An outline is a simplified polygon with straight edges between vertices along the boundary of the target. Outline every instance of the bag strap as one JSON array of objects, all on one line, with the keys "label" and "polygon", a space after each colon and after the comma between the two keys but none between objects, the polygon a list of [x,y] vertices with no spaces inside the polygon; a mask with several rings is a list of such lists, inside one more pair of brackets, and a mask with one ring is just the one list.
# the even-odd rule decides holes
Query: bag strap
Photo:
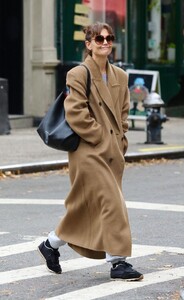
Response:
[{"label": "bag strap", "polygon": [[90,94],[91,81],[91,77],[90,72],[86,65],[82,64],[81,65],[85,67],[87,71],[87,82],[86,95],[88,99]]}]

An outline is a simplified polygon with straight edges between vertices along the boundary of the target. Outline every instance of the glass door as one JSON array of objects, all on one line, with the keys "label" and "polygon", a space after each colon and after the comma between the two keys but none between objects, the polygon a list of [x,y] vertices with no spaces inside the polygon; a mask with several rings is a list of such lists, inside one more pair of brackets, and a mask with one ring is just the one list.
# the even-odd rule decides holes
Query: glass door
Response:
[{"label": "glass door", "polygon": [[147,15],[148,22],[147,35],[147,55],[148,63],[154,63],[158,62],[164,64],[171,64],[175,63],[176,55],[176,8],[175,6],[177,1],[173,0],[158,0],[154,1],[152,0],[148,0]]}]

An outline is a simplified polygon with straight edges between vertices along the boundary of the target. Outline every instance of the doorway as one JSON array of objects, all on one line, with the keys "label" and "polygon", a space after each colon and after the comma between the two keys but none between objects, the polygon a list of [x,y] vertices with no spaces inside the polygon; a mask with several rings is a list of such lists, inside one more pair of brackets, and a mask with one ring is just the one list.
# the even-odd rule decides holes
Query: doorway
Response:
[{"label": "doorway", "polygon": [[0,77],[8,79],[8,96],[9,114],[23,114],[23,0],[1,0],[0,3]]}]

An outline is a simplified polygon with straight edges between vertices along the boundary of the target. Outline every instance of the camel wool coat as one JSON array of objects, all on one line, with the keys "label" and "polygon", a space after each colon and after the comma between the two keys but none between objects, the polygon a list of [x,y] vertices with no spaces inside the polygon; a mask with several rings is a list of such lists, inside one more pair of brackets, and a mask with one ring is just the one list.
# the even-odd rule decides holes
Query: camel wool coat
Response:
[{"label": "camel wool coat", "polygon": [[70,90],[70,93],[65,100],[65,104],[66,118],[71,127],[81,138],[80,144],[77,150],[69,153],[69,172],[71,184],[71,190],[65,202],[66,208],[66,212],[55,231],[57,236],[61,239],[67,242],[69,246],[83,256],[91,258],[101,259],[105,257],[106,252],[111,255],[126,256],[131,256],[131,235],[127,211],[122,192],[122,178],[125,162],[124,157],[127,147],[127,140],[124,133],[128,130],[128,124],[127,119],[129,108],[129,102],[128,79],[127,74],[121,69],[111,64],[107,60],[107,85],[103,80],[99,67],[89,54],[83,63],[88,67],[91,77],[91,87],[89,99],[86,98],[86,89],[87,71],[85,67],[80,65],[70,70],[67,74],[67,84]]}]

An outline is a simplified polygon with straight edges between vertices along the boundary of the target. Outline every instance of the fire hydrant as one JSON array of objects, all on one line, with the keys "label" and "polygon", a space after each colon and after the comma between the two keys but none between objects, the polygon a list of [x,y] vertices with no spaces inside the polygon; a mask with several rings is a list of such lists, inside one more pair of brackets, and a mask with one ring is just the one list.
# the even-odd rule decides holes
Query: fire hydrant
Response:
[{"label": "fire hydrant", "polygon": [[164,105],[164,101],[161,99],[160,95],[155,92],[150,92],[152,93],[149,93],[145,100],[143,102],[143,106],[145,107],[146,111],[147,118],[146,121],[146,131],[147,139],[145,143],[148,144],[164,144],[161,140],[161,135],[162,123],[167,121],[168,120],[167,116],[162,114],[160,111],[161,107],[165,106]]}]

